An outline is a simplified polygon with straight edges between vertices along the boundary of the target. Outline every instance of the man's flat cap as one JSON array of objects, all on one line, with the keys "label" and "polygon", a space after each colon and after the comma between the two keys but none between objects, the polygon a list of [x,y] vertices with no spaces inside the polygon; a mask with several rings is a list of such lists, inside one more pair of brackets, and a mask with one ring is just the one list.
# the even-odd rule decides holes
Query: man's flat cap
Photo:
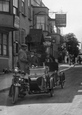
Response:
[{"label": "man's flat cap", "polygon": [[27,47],[27,45],[25,44],[20,45],[23,47]]}]

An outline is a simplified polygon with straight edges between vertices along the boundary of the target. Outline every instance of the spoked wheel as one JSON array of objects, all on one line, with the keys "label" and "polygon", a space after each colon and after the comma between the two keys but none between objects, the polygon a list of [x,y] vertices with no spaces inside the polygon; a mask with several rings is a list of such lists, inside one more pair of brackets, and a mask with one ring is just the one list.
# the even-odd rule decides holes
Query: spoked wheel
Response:
[{"label": "spoked wheel", "polygon": [[62,90],[64,88],[65,76],[65,74],[64,71],[60,77],[60,83]]},{"label": "spoked wheel", "polygon": [[54,95],[54,79],[52,77],[50,80],[50,96],[53,97]]},{"label": "spoked wheel", "polygon": [[50,96],[53,97],[54,95],[54,89],[51,89],[50,92]]},{"label": "spoked wheel", "polygon": [[64,88],[64,80],[63,82],[62,80],[60,84],[62,89]]},{"label": "spoked wheel", "polygon": [[15,104],[18,98],[19,88],[14,86],[12,88],[12,103]]}]

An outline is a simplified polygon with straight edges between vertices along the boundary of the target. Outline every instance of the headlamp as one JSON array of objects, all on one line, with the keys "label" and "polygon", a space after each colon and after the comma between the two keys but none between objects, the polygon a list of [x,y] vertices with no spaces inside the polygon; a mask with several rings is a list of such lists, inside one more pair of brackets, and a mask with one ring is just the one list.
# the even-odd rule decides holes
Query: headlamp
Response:
[{"label": "headlamp", "polygon": [[18,71],[18,67],[15,67],[14,72],[17,73]]}]

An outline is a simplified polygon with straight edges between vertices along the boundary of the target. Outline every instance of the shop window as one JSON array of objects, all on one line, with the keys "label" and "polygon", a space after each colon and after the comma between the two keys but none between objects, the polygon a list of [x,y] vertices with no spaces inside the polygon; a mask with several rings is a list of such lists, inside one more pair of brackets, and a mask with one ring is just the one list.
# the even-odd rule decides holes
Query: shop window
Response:
[{"label": "shop window", "polygon": [[8,35],[6,34],[0,33],[0,55],[7,56],[8,56]]},{"label": "shop window", "polygon": [[9,6],[10,2],[9,4],[10,0],[0,0],[0,11],[3,12],[9,12]]},{"label": "shop window", "polygon": [[18,15],[18,0],[13,0],[13,14]]}]

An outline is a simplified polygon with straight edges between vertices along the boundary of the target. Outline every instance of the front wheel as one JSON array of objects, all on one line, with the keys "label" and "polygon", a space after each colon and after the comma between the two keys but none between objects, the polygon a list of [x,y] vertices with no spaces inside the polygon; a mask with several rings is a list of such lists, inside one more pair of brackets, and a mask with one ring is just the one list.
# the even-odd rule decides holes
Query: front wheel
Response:
[{"label": "front wheel", "polygon": [[53,76],[50,80],[50,96],[53,97],[54,95],[54,81]]},{"label": "front wheel", "polygon": [[18,98],[19,88],[14,86],[12,88],[12,103],[15,104],[15,102],[16,102]]}]

